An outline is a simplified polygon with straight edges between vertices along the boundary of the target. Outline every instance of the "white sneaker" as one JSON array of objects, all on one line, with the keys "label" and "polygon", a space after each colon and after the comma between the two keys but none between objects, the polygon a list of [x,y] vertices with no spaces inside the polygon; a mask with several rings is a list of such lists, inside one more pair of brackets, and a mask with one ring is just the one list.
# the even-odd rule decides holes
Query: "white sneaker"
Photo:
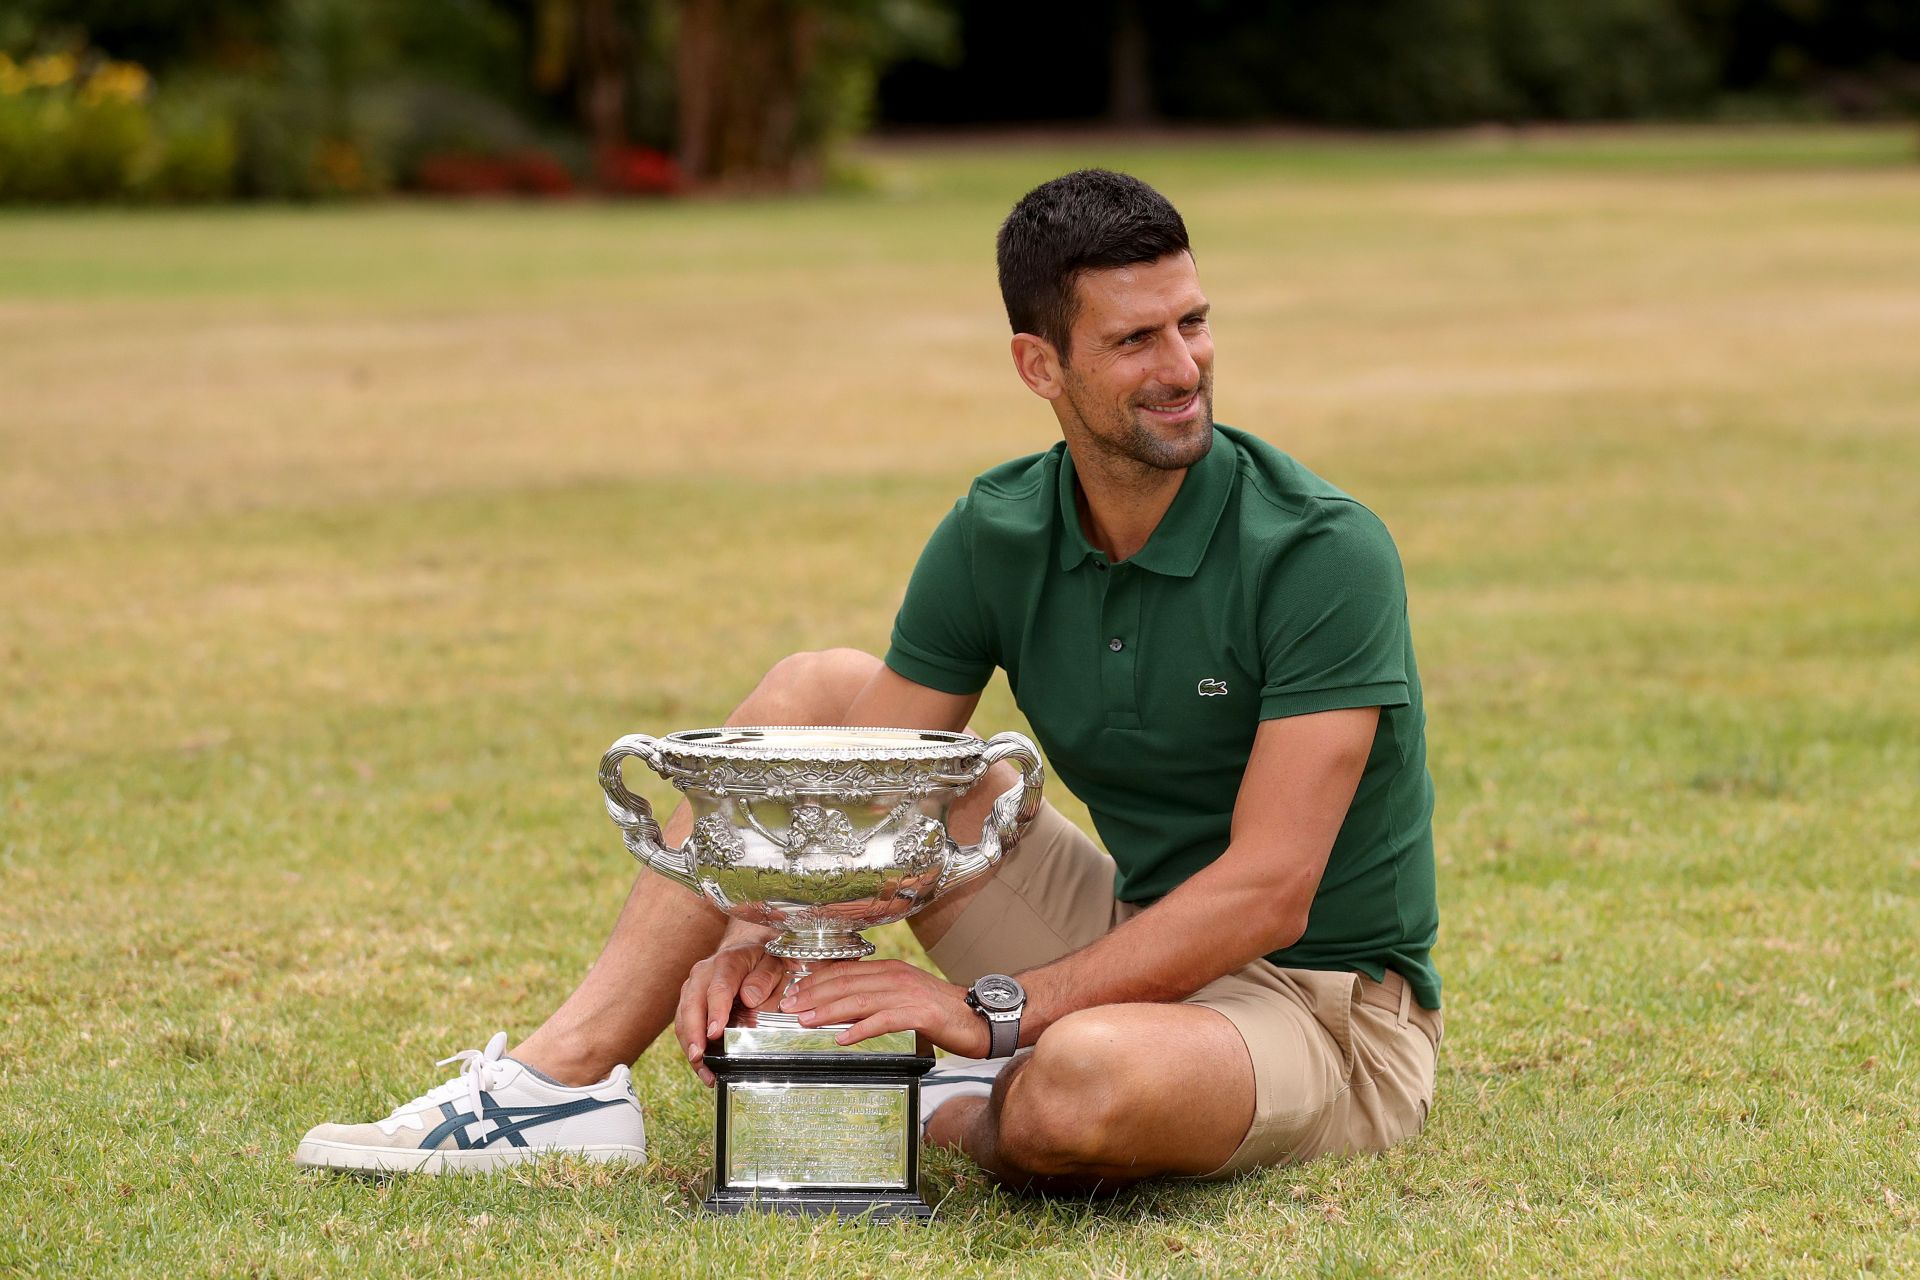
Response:
[{"label": "white sneaker", "polygon": [[484,1050],[466,1049],[438,1064],[463,1063],[460,1075],[396,1109],[388,1118],[367,1125],[320,1124],[305,1134],[294,1157],[297,1166],[369,1172],[482,1172],[560,1152],[593,1162],[644,1160],[645,1125],[627,1065],[618,1066],[604,1081],[578,1088],[561,1085],[504,1054],[507,1038],[503,1031],[494,1035]]}]

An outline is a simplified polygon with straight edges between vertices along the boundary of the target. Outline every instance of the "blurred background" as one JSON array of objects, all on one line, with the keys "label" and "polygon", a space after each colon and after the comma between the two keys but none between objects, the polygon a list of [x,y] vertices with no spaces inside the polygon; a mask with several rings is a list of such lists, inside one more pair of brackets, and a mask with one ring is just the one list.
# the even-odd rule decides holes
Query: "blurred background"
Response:
[{"label": "blurred background", "polygon": [[937,130],[1006,123],[1291,125],[1409,129],[1491,122],[1900,118],[1920,106],[1920,6],[1900,0],[1212,0],[1164,6],[1125,0],[1034,6],[976,0],[7,0],[0,8],[0,201],[362,197],[390,191],[655,194],[695,187],[786,189],[860,180],[839,146],[864,131]]},{"label": "blurred background", "polygon": [[[1909,0],[1427,0],[1058,5],[869,0],[0,0],[0,1224],[0,1274],[540,1274],[1561,1276],[1920,1275],[1920,402],[1920,6]],[[1119,1202],[1032,1203],[937,1155],[943,1227],[913,1238],[850,1224],[712,1223],[689,1217],[712,1105],[667,1042],[636,1065],[653,1143],[646,1169],[374,1184],[296,1176],[289,1154],[312,1123],[375,1118],[444,1076],[435,1059],[544,1019],[590,963],[636,871],[605,816],[594,767],[614,737],[715,724],[778,657],[831,644],[880,648],[925,536],[979,470],[1058,441],[1055,420],[1010,371],[993,232],[1023,191],[1089,163],[1136,172],[1182,209],[1213,309],[1219,419],[1267,438],[1380,513],[1401,548],[1431,727],[1447,1024],[1437,1108],[1422,1138],[1379,1160],[1321,1162],[1223,1187],[1153,1186]],[[982,732],[1023,726],[1003,680],[975,719]]]}]

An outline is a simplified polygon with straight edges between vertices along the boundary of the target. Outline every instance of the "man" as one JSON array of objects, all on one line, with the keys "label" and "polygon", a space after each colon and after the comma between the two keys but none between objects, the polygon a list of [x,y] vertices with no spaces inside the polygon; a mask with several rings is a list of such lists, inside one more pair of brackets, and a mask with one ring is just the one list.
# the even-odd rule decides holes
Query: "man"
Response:
[{"label": "man", "polygon": [[[1438,977],[1428,957],[1437,929],[1424,718],[1399,561],[1383,525],[1360,505],[1260,440],[1213,424],[1209,313],[1180,215],[1156,191],[1125,175],[1091,169],[1050,181],[1022,198],[999,231],[998,262],[1018,376],[1055,411],[1063,443],[982,475],[934,533],[911,579],[884,662],[851,650],[795,656],[775,666],[728,723],[964,727],[992,670],[1002,667],[1058,778],[1087,804],[1111,857],[1048,805],[996,874],[914,916],[912,926],[946,979],[893,960],[824,965],[779,1004],[808,1024],[851,1023],[841,1042],[912,1028],[954,1053],[1012,1063],[990,1086],[935,1108],[926,1132],[1015,1186],[1113,1186],[1155,1174],[1218,1177],[1338,1151],[1381,1150],[1419,1130],[1431,1102],[1440,1025]],[[626,1067],[668,1023],[704,1082],[703,1046],[735,1009],[779,998],[780,966],[759,948],[766,932],[733,923],[664,878],[642,874],[601,957],[570,999],[509,1058],[500,1035],[455,1079],[372,1126],[320,1126],[301,1144],[301,1163],[351,1167],[481,1168],[559,1148],[602,1159],[637,1154],[643,1139]],[[981,785],[954,814],[955,837],[969,841],[1006,776]],[[666,829],[675,844],[691,827],[683,807]]]}]

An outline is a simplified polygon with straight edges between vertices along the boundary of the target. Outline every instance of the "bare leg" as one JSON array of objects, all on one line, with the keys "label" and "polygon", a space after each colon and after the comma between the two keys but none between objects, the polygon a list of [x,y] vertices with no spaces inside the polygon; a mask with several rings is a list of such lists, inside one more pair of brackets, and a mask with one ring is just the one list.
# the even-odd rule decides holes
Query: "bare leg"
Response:
[{"label": "bare leg", "polygon": [[[617,1064],[633,1062],[673,1020],[680,986],[694,964],[715,952],[727,919],[696,895],[661,876],[642,870],[599,957],[574,992],[511,1056],[566,1084],[587,1084],[604,1078]],[[854,649],[796,654],[777,663],[727,720],[728,725],[836,725],[878,666],[878,659]],[[678,847],[691,831],[692,816],[683,802],[663,827],[667,844]]]},{"label": "bare leg", "polygon": [[1248,1130],[1255,1108],[1253,1065],[1239,1033],[1225,1017],[1212,1009],[1180,1004],[1131,1004],[1096,1007],[1068,1015],[1043,1032],[1030,1057],[1003,1070],[989,1098],[956,1098],[934,1113],[927,1136],[935,1145],[957,1145],[997,1179],[1012,1186],[1040,1190],[1112,1189],[1155,1174],[1208,1174],[1228,1161]]}]

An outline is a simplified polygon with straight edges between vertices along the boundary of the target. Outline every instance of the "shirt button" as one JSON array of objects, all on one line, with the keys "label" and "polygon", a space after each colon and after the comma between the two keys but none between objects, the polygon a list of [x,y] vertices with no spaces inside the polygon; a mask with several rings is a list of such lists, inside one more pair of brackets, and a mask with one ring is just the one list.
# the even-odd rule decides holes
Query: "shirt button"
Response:
[{"label": "shirt button", "polygon": [[1124,646],[1122,639],[1116,637],[1109,640],[1109,649],[1113,652],[1117,653],[1123,650]]}]

